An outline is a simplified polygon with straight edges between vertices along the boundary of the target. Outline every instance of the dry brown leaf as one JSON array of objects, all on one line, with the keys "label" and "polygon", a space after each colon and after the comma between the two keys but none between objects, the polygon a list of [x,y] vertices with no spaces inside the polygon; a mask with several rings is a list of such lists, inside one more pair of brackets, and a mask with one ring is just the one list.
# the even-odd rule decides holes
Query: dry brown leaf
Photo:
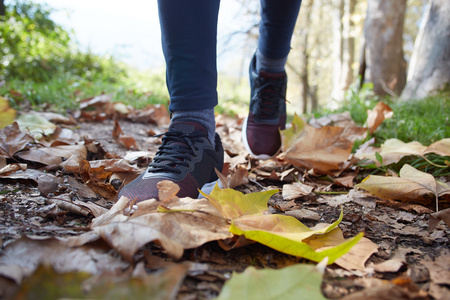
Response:
[{"label": "dry brown leaf", "polygon": [[93,190],[88,186],[87,185],[80,182],[72,176],[69,176],[68,179],[69,184],[68,185],[69,190],[73,191],[79,197],[83,199],[92,199],[97,197],[97,196]]},{"label": "dry brown leaf", "polygon": [[158,197],[160,201],[164,203],[169,202],[173,200],[175,201],[179,199],[176,195],[180,189],[179,186],[172,181],[166,180],[164,180],[157,183],[158,193]]},{"label": "dry brown leaf", "polygon": [[136,111],[128,115],[128,118],[135,122],[144,123],[149,123],[156,124],[160,127],[167,127],[170,123],[170,116],[166,106],[158,104],[159,105],[150,105],[146,107],[146,108],[142,110]]},{"label": "dry brown leaf", "polygon": [[115,112],[114,105],[111,101],[112,95],[103,94],[92,98],[85,99],[80,102],[81,117],[87,120],[94,121],[103,121],[114,116]]},{"label": "dry brown leaf", "polygon": [[450,192],[450,186],[443,184],[439,184],[432,175],[418,170],[407,164],[405,164],[400,171],[400,177],[390,177],[371,175],[367,177],[359,184],[354,187],[363,189],[378,197],[388,199],[393,199],[412,202],[411,201],[419,202],[423,204],[429,204],[432,198],[428,195],[435,195],[436,199],[441,196]]},{"label": "dry brown leaf", "polygon": [[234,188],[243,185],[248,184],[248,172],[247,168],[240,166],[242,167],[237,167],[233,174],[228,178],[228,187],[230,188]]},{"label": "dry brown leaf", "polygon": [[333,179],[334,183],[345,187],[351,188],[353,187],[353,183],[354,179],[355,178],[357,174],[353,174],[336,178]]},{"label": "dry brown leaf", "polygon": [[285,212],[286,215],[292,216],[301,221],[302,220],[307,219],[305,220],[310,220],[319,221],[320,219],[320,215],[316,212],[311,210],[305,209],[293,209],[295,210],[290,210]]},{"label": "dry brown leaf", "polygon": [[323,174],[332,174],[336,171],[339,171],[345,161],[349,158],[353,143],[343,136],[344,128],[338,127],[323,127],[318,129],[307,126],[304,130],[303,134],[297,139],[295,144],[291,148],[286,150],[284,155],[285,159],[291,164],[309,169],[314,169],[316,173]]},{"label": "dry brown leaf", "polygon": [[450,156],[450,138],[446,138],[432,144],[426,148],[423,152],[423,154],[434,153],[435,153],[441,156]]},{"label": "dry brown leaf", "polygon": [[450,208],[448,208],[443,210],[430,214],[429,221],[429,231],[433,231],[436,228],[440,221],[443,221],[449,228],[450,226]]},{"label": "dry brown leaf", "polygon": [[134,138],[130,136],[125,136],[117,120],[115,120],[112,135],[115,141],[120,145],[121,145],[127,149],[133,150],[137,150],[139,149]]},{"label": "dry brown leaf", "polygon": [[32,112],[35,114],[44,118],[53,123],[57,124],[72,125],[76,125],[77,123],[75,119],[70,115],[66,116],[64,116],[60,114],[52,112]]},{"label": "dry brown leaf", "polygon": [[0,169],[0,175],[2,176],[9,175],[16,172],[17,171],[21,170],[26,172],[27,166],[28,165],[24,164],[12,163],[14,164],[9,164],[5,166]]},{"label": "dry brown leaf", "polygon": [[313,119],[308,123],[312,126],[318,128],[325,126],[351,127],[356,127],[356,123],[353,120],[349,111],[339,113],[323,116],[317,119]]},{"label": "dry brown leaf", "polygon": [[126,259],[130,260],[139,248],[151,241],[158,241],[171,257],[180,258],[184,250],[197,247],[209,241],[229,238],[233,235],[228,231],[229,225],[209,203],[207,199],[193,199],[189,198],[175,199],[171,202],[166,202],[165,206],[172,211],[164,213],[156,212],[160,202],[153,200],[144,201],[137,204],[137,212],[130,216],[123,215],[123,210],[128,206],[129,200],[122,196],[109,212],[93,220],[91,228],[97,233]]},{"label": "dry brown leaf", "polygon": [[314,188],[311,186],[304,184],[300,182],[295,182],[291,184],[287,184],[283,185],[282,192],[282,196],[284,200],[290,200],[298,198],[302,196],[310,194]]},{"label": "dry brown leaf", "polygon": [[117,257],[108,253],[110,250],[100,246],[98,247],[92,244],[88,246],[78,247],[71,248],[65,241],[61,241],[51,238],[40,238],[35,240],[30,237],[23,237],[8,244],[3,251],[3,255],[0,258],[0,275],[11,279],[19,285],[23,278],[32,274],[39,264],[46,264],[50,265],[59,273],[74,271],[78,271],[87,272],[93,274],[99,274],[105,272],[121,271],[130,266]]},{"label": "dry brown leaf", "polygon": [[12,124],[0,130],[0,155],[1,155],[7,158],[12,158],[14,154],[27,148],[27,144],[34,142],[33,137],[27,133],[21,131],[16,121]]},{"label": "dry brown leaf", "polygon": [[75,200],[74,199],[73,204],[77,205],[81,207],[87,208],[94,217],[97,217],[104,214],[108,212],[109,210],[101,206],[90,201],[84,202],[79,200]]},{"label": "dry brown leaf", "polygon": [[100,160],[90,161],[89,160],[90,168],[95,169],[103,167],[105,171],[110,172],[116,173],[123,172],[134,172],[138,174],[142,173],[142,170],[138,168],[133,165],[129,164],[126,160],[122,159],[108,159],[104,160]]},{"label": "dry brown leaf", "polygon": [[5,178],[19,180],[31,180],[37,183],[38,183],[38,180],[39,176],[46,174],[42,171],[33,169],[27,169],[24,171],[20,170],[8,175],[2,175],[0,176],[1,178]]},{"label": "dry brown leaf", "polygon": [[450,156],[450,137],[436,142],[427,147],[416,141],[405,143],[403,141],[396,139],[389,139],[382,144],[380,148],[367,148],[363,151],[359,151],[354,155],[359,159],[368,159],[374,162],[378,166],[380,166],[380,162],[376,158],[375,153],[377,152],[381,155],[383,159],[382,161],[383,165],[388,165],[399,162],[403,157],[411,155],[420,156],[430,153],[435,153],[442,156]]},{"label": "dry brown leaf", "polygon": [[411,290],[398,285],[396,285],[388,281],[383,281],[383,285],[379,286],[367,288],[350,294],[340,299],[343,300],[390,300],[394,299],[417,300],[428,300],[429,298],[426,292],[418,290],[417,286]]},{"label": "dry brown leaf", "polygon": [[442,251],[440,256],[436,257],[434,261],[422,261],[422,264],[426,266],[429,270],[431,279],[433,283],[438,284],[450,285],[450,254],[448,249]]},{"label": "dry brown leaf", "polygon": [[[348,252],[336,260],[335,263],[345,269],[350,270],[365,270],[365,263],[373,253],[377,252],[378,246],[374,243],[368,239],[363,237],[359,240],[357,244],[352,247]],[[345,240],[342,231],[338,228],[336,228],[327,234],[327,239],[325,239],[321,236],[315,236],[305,241],[312,247],[319,250],[329,248],[333,246],[341,244]]]},{"label": "dry brown leaf", "polygon": [[377,272],[386,273],[384,272],[394,273],[398,272],[406,263],[403,259],[394,258],[385,261],[381,263],[374,265],[374,270]]},{"label": "dry brown leaf", "polygon": [[58,165],[62,163],[64,159],[68,159],[72,156],[78,156],[83,158],[87,158],[87,151],[85,145],[62,145],[62,146],[38,148],[34,148],[27,151],[22,151],[16,155],[25,160],[41,163],[47,165]]},{"label": "dry brown leaf", "polygon": [[88,216],[90,212],[90,210],[84,207],[78,205],[73,202],[70,194],[61,194],[56,197],[52,197],[47,199],[48,202],[56,204],[60,209],[77,214],[79,215]]},{"label": "dry brown leaf", "polygon": [[386,104],[382,102],[378,102],[377,104],[372,110],[368,110],[367,125],[367,126],[369,130],[369,134],[372,134],[381,124],[384,120],[392,117],[393,116],[393,112],[391,108]]}]

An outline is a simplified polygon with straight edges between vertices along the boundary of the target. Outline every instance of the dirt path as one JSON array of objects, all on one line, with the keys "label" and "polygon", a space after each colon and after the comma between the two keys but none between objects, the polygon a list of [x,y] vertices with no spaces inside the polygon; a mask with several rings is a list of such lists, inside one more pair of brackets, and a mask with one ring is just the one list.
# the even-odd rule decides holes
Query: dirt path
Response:
[{"label": "dirt path", "polygon": [[[418,205],[408,205],[376,198],[366,193],[338,186],[327,180],[305,176],[306,183],[314,187],[314,192],[285,201],[279,192],[269,200],[269,209],[271,213],[292,215],[309,227],[322,223],[331,223],[338,219],[341,206],[345,215],[339,226],[346,238],[354,236],[360,232],[379,247],[366,262],[364,268],[359,270],[347,270],[335,264],[327,267],[323,278],[322,291],[325,297],[333,299],[417,299],[449,299],[450,273],[450,252],[449,229],[443,222],[433,231],[428,231],[428,220],[431,209]],[[93,217],[90,213],[85,215],[65,211],[50,200],[61,195],[69,195],[82,201],[91,201],[109,209],[114,203],[114,199],[106,199],[97,195],[80,197],[73,189],[74,180],[80,182],[80,178],[62,172],[61,168],[50,169],[47,173],[60,179],[57,189],[47,195],[43,194],[36,181],[30,179],[1,178],[0,183],[0,231],[2,246],[1,255],[6,255],[9,245],[25,236],[56,237],[76,236],[85,233]],[[250,265],[260,268],[280,268],[298,263],[312,263],[306,260],[281,253],[256,243],[226,251],[214,241],[194,249],[186,250],[180,260],[172,260],[158,244],[151,243],[143,247],[133,258],[132,266],[142,264],[147,274],[155,274],[169,266],[183,265],[187,272],[179,287],[176,299],[212,299],[219,294],[224,283],[234,271],[240,272]],[[72,129],[81,141],[85,138],[98,142],[109,156],[122,157],[129,151],[116,143],[112,136],[114,121],[106,121],[98,123],[80,123]],[[156,152],[159,142],[149,136],[149,131],[162,132],[164,128],[125,121],[119,121],[124,134],[133,136],[141,150]],[[263,179],[259,176],[249,176],[250,180],[247,184],[238,186],[234,189],[247,193],[273,188],[282,189],[285,182],[272,178]],[[0,263],[0,285],[1,289],[0,299],[6,299],[19,289],[32,289],[16,282],[6,275]],[[234,120],[225,120],[223,124],[230,135],[236,134],[240,125]],[[246,160],[246,164],[267,172],[281,167],[268,164],[261,168],[260,162]],[[228,139],[224,138],[225,147],[234,147]],[[235,149],[225,149],[229,152],[240,151]],[[230,160],[239,158],[235,154]]]}]

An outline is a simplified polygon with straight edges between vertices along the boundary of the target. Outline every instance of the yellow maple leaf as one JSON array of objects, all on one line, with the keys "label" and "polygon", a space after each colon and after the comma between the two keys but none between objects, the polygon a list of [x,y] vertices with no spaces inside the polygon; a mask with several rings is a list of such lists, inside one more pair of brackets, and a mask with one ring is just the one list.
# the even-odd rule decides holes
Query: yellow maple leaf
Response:
[{"label": "yellow maple leaf", "polygon": [[16,111],[13,109],[9,107],[9,104],[7,99],[1,96],[0,97],[0,129],[1,129],[13,123],[15,119],[16,115]]},{"label": "yellow maple leaf", "polygon": [[248,194],[245,195],[232,189],[220,189],[217,185],[209,196],[202,193],[223,216],[231,221],[230,232],[237,235],[242,235],[251,240],[258,242],[281,252],[319,262],[327,256],[330,264],[350,250],[362,237],[362,233],[353,238],[323,249],[315,249],[305,241],[316,235],[322,235],[323,245],[327,245],[327,234],[338,226],[342,219],[343,215],[342,211],[338,220],[331,224],[320,229],[313,230],[309,228],[292,216],[273,214],[268,213],[267,202],[272,195],[279,190],[274,190]]}]

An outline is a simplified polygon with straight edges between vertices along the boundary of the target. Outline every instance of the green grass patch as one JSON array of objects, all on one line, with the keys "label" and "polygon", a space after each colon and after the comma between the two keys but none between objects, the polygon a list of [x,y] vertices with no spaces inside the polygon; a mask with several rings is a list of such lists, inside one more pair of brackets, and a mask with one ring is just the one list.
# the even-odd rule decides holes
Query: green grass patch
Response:
[{"label": "green grass patch", "polygon": [[146,74],[135,71],[128,71],[129,76],[118,82],[112,82],[106,78],[97,77],[92,79],[89,79],[68,73],[63,73],[58,76],[54,76],[45,82],[36,82],[32,80],[26,80],[14,79],[6,82],[0,89],[0,95],[8,97],[12,101],[11,105],[19,111],[24,101],[29,101],[32,107],[39,110],[48,109],[59,111],[72,110],[77,108],[80,100],[97,96],[103,94],[111,94],[113,102],[121,102],[139,109],[145,107],[146,105],[159,103],[167,105],[169,101],[165,86],[163,75],[156,73],[148,73]]},{"label": "green grass patch", "polygon": [[394,112],[394,116],[390,119],[385,120],[380,127],[374,134],[380,144],[389,138],[396,138],[405,142],[418,141],[424,145],[429,145],[441,139],[450,137],[450,95],[441,94],[436,96],[431,97],[420,100],[415,100],[389,103]]},{"label": "green grass patch", "polygon": [[[388,139],[396,138],[405,142],[417,141],[427,146],[441,139],[450,137],[450,92],[444,92],[437,95],[423,99],[406,101],[394,100],[388,98],[382,100],[391,107],[394,113],[393,117],[384,121],[379,128],[375,131],[373,135],[376,139],[376,145],[380,145]],[[313,116],[318,117],[334,113],[349,111],[353,120],[360,126],[364,126],[367,119],[367,111],[374,108],[380,99],[373,94],[370,85],[365,85],[361,91],[352,90],[348,92],[347,97],[338,109],[332,110],[323,110]]]}]

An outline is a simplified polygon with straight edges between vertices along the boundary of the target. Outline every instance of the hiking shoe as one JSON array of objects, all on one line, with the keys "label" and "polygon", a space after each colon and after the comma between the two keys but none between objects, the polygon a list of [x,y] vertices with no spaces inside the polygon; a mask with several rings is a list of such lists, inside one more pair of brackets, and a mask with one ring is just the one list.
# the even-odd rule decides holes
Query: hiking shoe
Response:
[{"label": "hiking shoe", "polygon": [[256,56],[253,56],[250,66],[250,74],[251,96],[250,107],[248,116],[244,121],[242,132],[242,137],[246,150],[257,159],[268,159],[274,157],[279,151],[281,147],[281,141],[280,130],[285,129],[286,117],[286,99],[287,77],[286,72],[278,73],[271,73],[261,70],[259,74],[256,73]]},{"label": "hiking shoe", "polygon": [[223,165],[224,153],[221,141],[219,135],[215,133],[215,149],[207,138],[207,133],[203,126],[194,122],[187,123],[183,122],[175,122],[169,127],[169,131],[162,135],[162,143],[156,155],[144,173],[120,190],[118,198],[124,196],[131,200],[138,202],[154,198],[158,200],[158,194],[157,183],[163,180],[169,180],[177,184],[181,188],[177,194],[180,198],[185,197],[198,198],[199,194],[199,189],[208,194],[211,192],[218,179],[215,169],[221,172]]}]

